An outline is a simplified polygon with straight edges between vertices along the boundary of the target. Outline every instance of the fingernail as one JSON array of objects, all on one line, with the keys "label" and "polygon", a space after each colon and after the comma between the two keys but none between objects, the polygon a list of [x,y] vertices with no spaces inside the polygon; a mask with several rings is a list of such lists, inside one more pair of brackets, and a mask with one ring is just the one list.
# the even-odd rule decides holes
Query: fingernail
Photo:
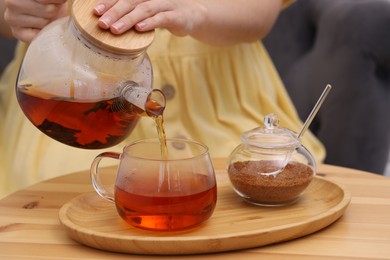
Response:
[{"label": "fingernail", "polygon": [[110,16],[104,16],[100,18],[99,21],[100,21],[107,27],[105,28],[109,28],[111,24],[112,19],[111,18]]},{"label": "fingernail", "polygon": [[125,25],[126,24],[122,21],[117,21],[119,22],[114,23],[111,27],[115,29],[115,31],[120,32],[121,32],[121,30]]},{"label": "fingernail", "polygon": [[136,29],[138,30],[142,30],[144,27],[145,29],[146,23],[142,21],[142,22],[137,23],[136,25]]},{"label": "fingernail", "polygon": [[105,8],[105,5],[104,4],[100,4],[96,6],[95,7],[94,9],[96,13],[100,15],[104,12]]}]

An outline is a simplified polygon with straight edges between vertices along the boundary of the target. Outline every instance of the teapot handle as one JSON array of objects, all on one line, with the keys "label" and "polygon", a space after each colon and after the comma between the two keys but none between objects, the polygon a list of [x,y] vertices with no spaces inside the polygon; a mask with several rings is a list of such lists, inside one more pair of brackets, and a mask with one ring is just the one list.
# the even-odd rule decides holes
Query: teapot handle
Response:
[{"label": "teapot handle", "polygon": [[112,202],[115,202],[114,194],[113,193],[106,190],[103,185],[100,178],[99,171],[99,164],[103,158],[108,158],[117,159],[119,160],[121,155],[120,153],[112,152],[104,152],[96,156],[91,165],[90,171],[90,175],[92,183],[93,186],[96,192],[103,198]]}]

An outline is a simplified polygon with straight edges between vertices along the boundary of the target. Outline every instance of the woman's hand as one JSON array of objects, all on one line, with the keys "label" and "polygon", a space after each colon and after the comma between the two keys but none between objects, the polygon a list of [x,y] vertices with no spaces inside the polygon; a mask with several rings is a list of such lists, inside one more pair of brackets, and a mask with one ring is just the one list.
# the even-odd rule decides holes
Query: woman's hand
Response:
[{"label": "woman's hand", "polygon": [[176,35],[182,36],[191,34],[193,29],[203,22],[206,17],[206,8],[201,4],[196,1],[180,0],[137,0],[133,1],[125,0],[117,0],[111,1],[107,0],[98,1],[98,4],[94,10],[96,15],[101,15],[99,22],[99,26],[104,29],[110,29],[113,34],[120,34],[128,30],[134,26],[137,31],[148,31],[157,28],[166,28]]},{"label": "woman's hand", "polygon": [[282,0],[264,0],[260,1],[256,0],[99,0],[95,6],[94,13],[100,17],[98,23],[101,28],[106,29],[110,29],[113,34],[120,34],[128,30],[133,27],[139,31],[146,31],[158,28],[163,28],[167,29],[172,33],[178,36],[182,36],[189,35],[202,41],[213,44],[222,45],[260,40],[269,32],[279,13],[281,8]]},{"label": "woman's hand", "polygon": [[15,38],[28,43],[32,41],[32,40],[41,29],[51,22],[67,14],[67,0],[4,0],[6,9],[5,8],[4,17],[5,21],[10,25],[12,33]]}]

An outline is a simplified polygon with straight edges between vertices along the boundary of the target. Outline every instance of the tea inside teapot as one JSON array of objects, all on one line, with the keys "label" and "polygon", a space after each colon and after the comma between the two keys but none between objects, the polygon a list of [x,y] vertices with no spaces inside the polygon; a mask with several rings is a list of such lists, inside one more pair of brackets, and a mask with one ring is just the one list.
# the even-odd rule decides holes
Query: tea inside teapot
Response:
[{"label": "tea inside teapot", "polygon": [[20,106],[28,118],[37,128],[50,137],[65,144],[80,148],[89,149],[98,149],[110,147],[123,141],[134,128],[140,117],[145,115],[157,117],[162,114],[165,107],[165,103],[151,99],[151,94],[146,97],[144,108],[140,108],[129,101],[122,96],[117,96],[109,99],[97,100],[88,100],[67,98],[55,96],[39,91],[39,86],[29,85],[19,85],[17,89],[17,95]]}]

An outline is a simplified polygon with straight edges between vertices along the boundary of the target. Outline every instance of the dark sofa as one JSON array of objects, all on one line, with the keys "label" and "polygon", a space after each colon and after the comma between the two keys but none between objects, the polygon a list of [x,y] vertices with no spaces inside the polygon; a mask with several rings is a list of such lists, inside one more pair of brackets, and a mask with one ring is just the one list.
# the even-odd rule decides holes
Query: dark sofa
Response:
[{"label": "dark sofa", "polygon": [[327,150],[326,163],[355,168],[383,174],[388,158],[390,143],[390,0],[299,0],[281,13],[275,26],[264,42],[281,76],[302,120],[305,120],[327,83],[331,84],[333,88],[310,128],[324,144]]},{"label": "dark sofa", "polygon": [[16,43],[16,40],[0,36],[0,61],[0,75],[8,64],[12,59],[14,55],[14,51]]}]

